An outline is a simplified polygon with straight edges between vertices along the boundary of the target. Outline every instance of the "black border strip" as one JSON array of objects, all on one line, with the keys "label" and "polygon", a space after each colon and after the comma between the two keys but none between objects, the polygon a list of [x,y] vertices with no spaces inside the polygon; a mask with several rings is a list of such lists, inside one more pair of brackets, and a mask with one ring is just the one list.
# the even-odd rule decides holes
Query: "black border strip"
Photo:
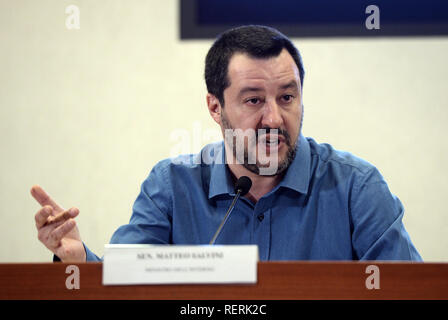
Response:
[{"label": "black border strip", "polygon": [[[64,317],[68,315],[72,317],[99,316],[103,317],[111,315],[113,320],[118,317],[132,318],[132,316],[148,318],[173,319],[260,319],[297,319],[320,318],[324,315],[328,315],[332,318],[339,315],[345,318],[361,319],[369,315],[375,315],[379,317],[386,314],[390,317],[416,316],[420,313],[425,316],[445,314],[448,305],[447,301],[442,301],[374,300],[370,301],[362,300],[351,301],[347,300],[315,300],[305,301],[289,300],[285,301],[271,300],[175,300],[148,301],[144,300],[58,300],[54,301],[46,300],[7,301],[3,300],[0,304],[3,313],[10,312],[16,318],[21,315],[29,315],[30,310],[35,314],[55,315]],[[182,314],[181,309],[187,307],[213,307],[214,311],[211,317],[204,314]],[[225,305],[234,305],[234,310],[242,310],[263,311],[256,314],[224,314]],[[249,306],[248,310],[245,306]]]},{"label": "black border strip", "polygon": [[[354,25],[350,24],[344,25],[326,25],[322,24],[318,25],[294,24],[274,24],[270,26],[279,30],[289,37],[307,38],[342,37],[370,37],[374,38],[379,37],[387,37],[448,36],[448,23],[441,23],[411,24],[407,23],[399,24],[384,24],[382,21],[380,30],[369,30],[362,25]],[[209,25],[205,26],[197,24],[197,8],[198,2],[195,0],[179,0],[180,36],[180,40],[207,39],[213,39],[222,32],[238,25]]]}]

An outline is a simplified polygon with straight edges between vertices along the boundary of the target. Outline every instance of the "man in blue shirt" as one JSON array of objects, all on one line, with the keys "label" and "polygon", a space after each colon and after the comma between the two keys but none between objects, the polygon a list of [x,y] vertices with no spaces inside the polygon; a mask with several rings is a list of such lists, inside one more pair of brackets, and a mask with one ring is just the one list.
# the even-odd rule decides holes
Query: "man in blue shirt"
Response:
[{"label": "man in blue shirt", "polygon": [[[379,171],[367,162],[348,153],[335,150],[329,145],[316,143],[313,139],[304,137],[301,132],[303,116],[302,93],[304,70],[300,54],[288,38],[274,29],[260,26],[245,26],[227,31],[218,37],[206,56],[205,78],[208,90],[207,103],[210,115],[221,126],[224,141],[208,145],[197,155],[186,155],[161,161],[153,169],[142,185],[140,194],[135,202],[129,224],[120,227],[112,236],[111,243],[188,244],[207,244],[214,235],[233,199],[235,181],[242,176],[249,176],[253,183],[249,193],[239,200],[215,243],[222,244],[258,244],[260,260],[421,260],[402,223],[404,209],[399,199],[392,195]],[[76,208],[64,211],[37,185],[30,191],[42,207],[35,216],[39,239],[58,257],[64,261],[95,261],[100,259],[82,243],[74,218],[80,213]]]}]

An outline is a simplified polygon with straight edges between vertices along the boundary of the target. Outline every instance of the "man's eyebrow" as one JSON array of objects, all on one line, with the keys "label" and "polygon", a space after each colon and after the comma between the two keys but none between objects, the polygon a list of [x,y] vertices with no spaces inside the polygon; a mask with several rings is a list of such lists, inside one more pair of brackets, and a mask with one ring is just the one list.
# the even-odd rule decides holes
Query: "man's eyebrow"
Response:
[{"label": "man's eyebrow", "polygon": [[[239,96],[240,96],[248,92],[257,92],[264,91],[264,89],[260,87],[243,87],[239,92]],[[294,80],[292,80],[286,84],[280,86],[280,89],[287,89],[291,88],[294,89],[298,89],[298,86],[296,81]]]},{"label": "man's eyebrow", "polygon": [[290,89],[290,88],[294,89],[298,89],[298,85],[296,81],[295,80],[291,80],[290,82],[281,86],[280,85],[280,89]]},{"label": "man's eyebrow", "polygon": [[242,88],[239,92],[239,94],[240,96],[248,92],[256,92],[263,91],[263,89],[259,87],[246,87]]}]

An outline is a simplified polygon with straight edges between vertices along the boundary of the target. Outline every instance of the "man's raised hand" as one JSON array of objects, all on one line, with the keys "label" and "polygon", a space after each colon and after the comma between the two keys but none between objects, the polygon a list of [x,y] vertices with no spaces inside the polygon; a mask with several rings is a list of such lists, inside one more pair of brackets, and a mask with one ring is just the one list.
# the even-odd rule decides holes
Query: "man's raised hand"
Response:
[{"label": "man's raised hand", "polygon": [[60,207],[40,186],[36,185],[31,188],[31,194],[42,207],[38,211],[35,216],[36,227],[38,232],[38,238],[44,245],[64,262],[86,262],[86,253],[74,218],[79,214],[79,210],[75,207],[65,211],[62,207]]}]

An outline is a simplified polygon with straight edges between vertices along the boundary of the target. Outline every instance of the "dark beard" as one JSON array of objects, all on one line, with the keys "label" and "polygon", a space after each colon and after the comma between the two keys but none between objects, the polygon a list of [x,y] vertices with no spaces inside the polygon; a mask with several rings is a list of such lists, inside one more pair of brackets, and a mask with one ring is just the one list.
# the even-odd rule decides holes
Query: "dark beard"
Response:
[{"label": "dark beard", "polygon": [[[292,142],[289,133],[285,130],[278,128],[278,135],[283,135],[285,138],[285,142],[288,148],[286,156],[284,160],[278,163],[277,170],[270,174],[262,174],[265,176],[276,176],[281,174],[285,172],[294,159],[296,154],[297,141]],[[249,156],[247,148],[245,144],[244,149],[244,160],[242,164],[246,169],[255,174],[260,175],[260,165],[257,163],[249,163]],[[231,125],[227,118],[221,112],[221,121],[225,131],[227,129],[235,130]],[[233,149],[233,155],[236,160],[237,158],[237,153],[236,138],[237,137],[233,136],[233,141],[227,141],[232,143]],[[258,142],[259,133],[257,129],[255,132],[256,136],[256,142]],[[265,130],[267,135],[272,128],[261,128]]]}]

